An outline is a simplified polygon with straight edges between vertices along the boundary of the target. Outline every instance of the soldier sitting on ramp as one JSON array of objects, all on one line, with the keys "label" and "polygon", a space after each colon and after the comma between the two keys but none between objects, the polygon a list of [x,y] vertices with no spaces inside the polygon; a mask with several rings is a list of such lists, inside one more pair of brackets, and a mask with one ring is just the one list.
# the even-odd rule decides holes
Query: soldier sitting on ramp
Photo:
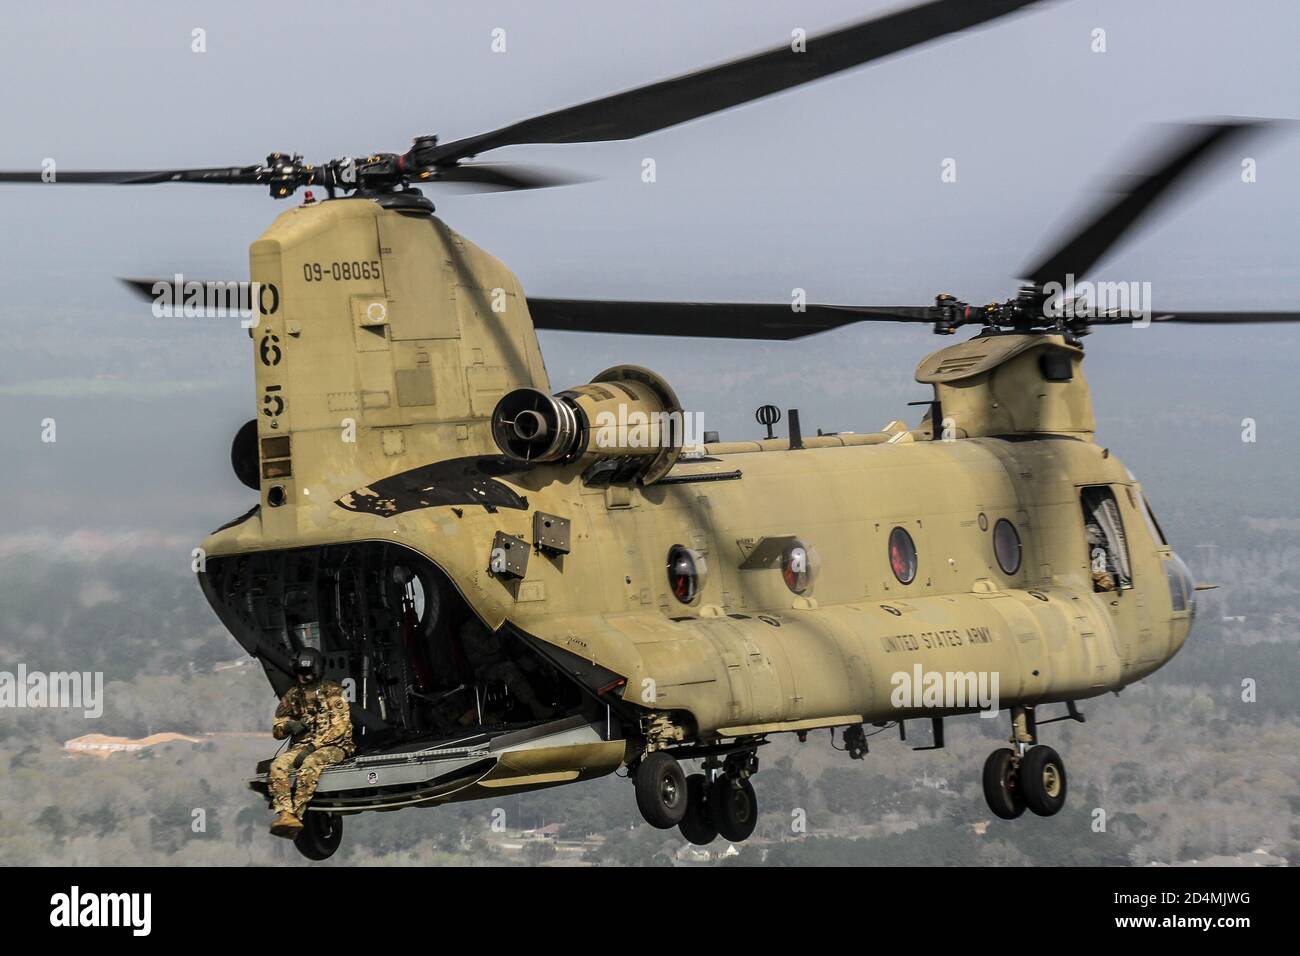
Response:
[{"label": "soldier sitting on ramp", "polygon": [[[297,682],[284,695],[275,713],[272,735],[277,739],[291,738],[290,746],[272,761],[269,774],[269,790],[273,808],[278,814],[269,831],[274,835],[292,838],[303,828],[302,813],[315,791],[321,773],[325,768],[348,758],[355,751],[348,703],[342,686],[322,679],[323,663],[321,652],[308,647],[295,656],[293,666]],[[296,782],[291,786],[290,773],[297,768]]]}]

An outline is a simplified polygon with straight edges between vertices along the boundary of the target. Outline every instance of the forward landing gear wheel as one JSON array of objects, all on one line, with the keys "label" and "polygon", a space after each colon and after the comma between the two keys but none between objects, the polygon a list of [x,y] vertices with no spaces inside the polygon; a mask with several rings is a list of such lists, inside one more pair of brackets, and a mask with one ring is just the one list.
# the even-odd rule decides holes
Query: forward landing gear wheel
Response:
[{"label": "forward landing gear wheel", "polygon": [[666,751],[656,751],[642,760],[635,774],[635,791],[638,808],[647,822],[659,829],[670,829],[681,824],[688,808],[687,781],[678,761]]},{"label": "forward landing gear wheel", "polygon": [[343,833],[343,820],[341,815],[322,812],[304,812],[302,818],[303,828],[294,838],[294,845],[299,852],[309,860],[322,861],[333,855],[340,845]]},{"label": "forward landing gear wheel", "polygon": [[1024,811],[1026,803],[1021,791],[1020,783],[1014,763],[1014,752],[1007,747],[992,752],[986,760],[983,770],[983,788],[985,797],[989,807],[999,818],[1010,820],[1019,817]]},{"label": "forward landing gear wheel", "polygon": [[1066,774],[1063,762],[1055,750],[1048,746],[1038,745],[1030,748],[1021,759],[1019,777],[1024,800],[1030,810],[1039,816],[1051,816],[1060,811],[1064,804],[1067,790]]},{"label": "forward landing gear wheel", "polygon": [[710,792],[709,810],[712,821],[716,825],[718,834],[731,842],[741,842],[752,834],[756,826],[758,815],[757,801],[753,786],[747,778],[734,779],[723,776],[713,782]]},{"label": "forward landing gear wheel", "polygon": [[709,792],[709,783],[704,773],[690,774],[686,779],[687,802],[686,811],[679,825],[680,833],[692,844],[702,846],[710,844],[717,838],[719,831],[712,819],[711,808],[708,800]]}]

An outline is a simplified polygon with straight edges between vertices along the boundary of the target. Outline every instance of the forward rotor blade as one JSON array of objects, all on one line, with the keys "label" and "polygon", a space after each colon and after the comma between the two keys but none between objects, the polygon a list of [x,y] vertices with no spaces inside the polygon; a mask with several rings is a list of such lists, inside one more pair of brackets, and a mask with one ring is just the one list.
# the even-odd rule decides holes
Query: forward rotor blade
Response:
[{"label": "forward rotor blade", "polygon": [[442,165],[506,145],[596,142],[628,139],[750,102],[987,22],[1044,0],[936,0],[852,25],[807,40],[805,52],[795,52],[790,45],[514,123],[497,130],[434,147],[425,155],[428,163]]},{"label": "forward rotor blade", "polygon": [[889,307],[809,304],[803,312],[795,312],[789,304],[631,301],[531,298],[527,300],[535,328],[551,330],[737,339],[793,340],[861,321],[886,321],[931,324],[937,319],[933,307]]},{"label": "forward rotor blade", "polygon": [[1152,172],[1135,178],[1104,211],[1065,239],[1057,248],[1021,276],[1041,287],[1050,282],[1065,284],[1068,274],[1080,279],[1091,268],[1163,198],[1167,198],[1173,186],[1186,183],[1188,176],[1211,155],[1273,124],[1267,121],[1241,120],[1221,123],[1183,126],[1166,146]]},{"label": "forward rotor blade", "polygon": [[56,168],[48,176],[42,171],[0,171],[0,183],[100,184],[129,185],[142,185],[177,182],[188,183],[235,184],[256,183],[256,167],[228,167],[142,171],[61,171]]}]

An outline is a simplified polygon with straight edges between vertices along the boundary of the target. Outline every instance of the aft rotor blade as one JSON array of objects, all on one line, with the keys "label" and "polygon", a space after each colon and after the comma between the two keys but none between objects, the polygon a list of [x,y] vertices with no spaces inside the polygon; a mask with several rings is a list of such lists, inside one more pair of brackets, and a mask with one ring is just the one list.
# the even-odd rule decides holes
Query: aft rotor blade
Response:
[{"label": "aft rotor blade", "polygon": [[629,139],[727,109],[805,84],[959,31],[973,27],[1045,0],[935,0],[924,4],[860,22],[808,39],[804,50],[796,53],[792,43],[755,55],[524,120],[496,130],[434,147],[422,157],[430,164],[443,165],[507,145],[597,142]]},{"label": "aft rotor blade", "polygon": [[798,312],[789,304],[633,301],[531,298],[527,300],[535,328],[551,330],[737,339],[793,340],[861,321],[884,321],[931,324],[937,316],[933,307],[896,306],[808,305]]},{"label": "aft rotor blade", "polygon": [[[176,281],[172,278],[129,278],[119,277],[119,281],[140,298],[152,302],[157,298],[154,290],[160,284],[172,288]],[[184,279],[185,283],[193,282],[206,288],[208,283],[202,280]]]},{"label": "aft rotor blade", "polygon": [[1041,287],[1050,282],[1066,284],[1066,276],[1082,277],[1094,265],[1162,199],[1167,197],[1173,187],[1181,183],[1212,154],[1273,124],[1267,121],[1238,120],[1219,123],[1183,126],[1167,145],[1150,173],[1135,178],[1106,209],[1070,235],[1038,263],[1027,269],[1021,277]]},{"label": "aft rotor blade", "polygon": [[[1260,324],[1300,322],[1300,312],[1284,311],[1189,311],[1185,312],[1154,312],[1149,321],[1165,323],[1211,324]],[[1142,317],[1109,317],[1103,316],[1088,319],[1088,325],[1109,325],[1130,324],[1143,321]]]},{"label": "aft rotor blade", "polygon": [[[236,289],[245,283],[239,280],[202,280],[182,276],[165,278],[127,278],[119,277],[119,281],[139,298],[151,302],[159,300],[158,290],[160,286],[171,290],[172,300],[178,309],[187,289],[218,289],[225,290]],[[256,290],[249,294],[256,295]]]},{"label": "aft rotor blade", "polygon": [[228,167],[139,171],[61,171],[56,167],[50,171],[0,171],[0,183],[94,184],[109,185],[142,185],[177,182],[183,183],[238,184],[257,183],[256,167]]},{"label": "aft rotor blade", "polygon": [[588,180],[561,172],[540,167],[501,163],[479,164],[470,163],[452,166],[439,170],[433,181],[461,185],[480,191],[524,190],[576,184]]}]

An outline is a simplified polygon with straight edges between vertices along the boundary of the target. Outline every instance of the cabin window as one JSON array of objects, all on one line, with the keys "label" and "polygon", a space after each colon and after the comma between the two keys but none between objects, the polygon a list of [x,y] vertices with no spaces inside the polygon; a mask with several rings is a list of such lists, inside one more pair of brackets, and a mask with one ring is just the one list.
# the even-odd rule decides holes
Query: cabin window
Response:
[{"label": "cabin window", "polygon": [[1112,489],[1108,485],[1082,488],[1081,497],[1088,563],[1095,592],[1106,592],[1132,588],[1132,579],[1128,545],[1117,501]]},{"label": "cabin window", "polygon": [[1000,568],[1006,575],[1014,575],[1020,570],[1022,556],[1022,548],[1020,538],[1014,525],[1008,519],[1002,518],[995,524],[993,536],[993,545],[995,557]]},{"label": "cabin window", "polygon": [[690,549],[680,545],[674,545],[669,552],[667,562],[667,573],[671,592],[678,601],[684,604],[691,604],[696,600],[702,587],[704,568],[703,558]]},{"label": "cabin window", "polygon": [[912,583],[917,575],[918,559],[916,549],[910,534],[903,527],[893,527],[889,539],[889,558],[892,571],[899,582],[905,585]]},{"label": "cabin window", "polygon": [[793,594],[800,595],[807,591],[812,583],[812,559],[809,549],[801,541],[795,540],[787,545],[782,554],[781,561],[782,576],[786,585]]}]

